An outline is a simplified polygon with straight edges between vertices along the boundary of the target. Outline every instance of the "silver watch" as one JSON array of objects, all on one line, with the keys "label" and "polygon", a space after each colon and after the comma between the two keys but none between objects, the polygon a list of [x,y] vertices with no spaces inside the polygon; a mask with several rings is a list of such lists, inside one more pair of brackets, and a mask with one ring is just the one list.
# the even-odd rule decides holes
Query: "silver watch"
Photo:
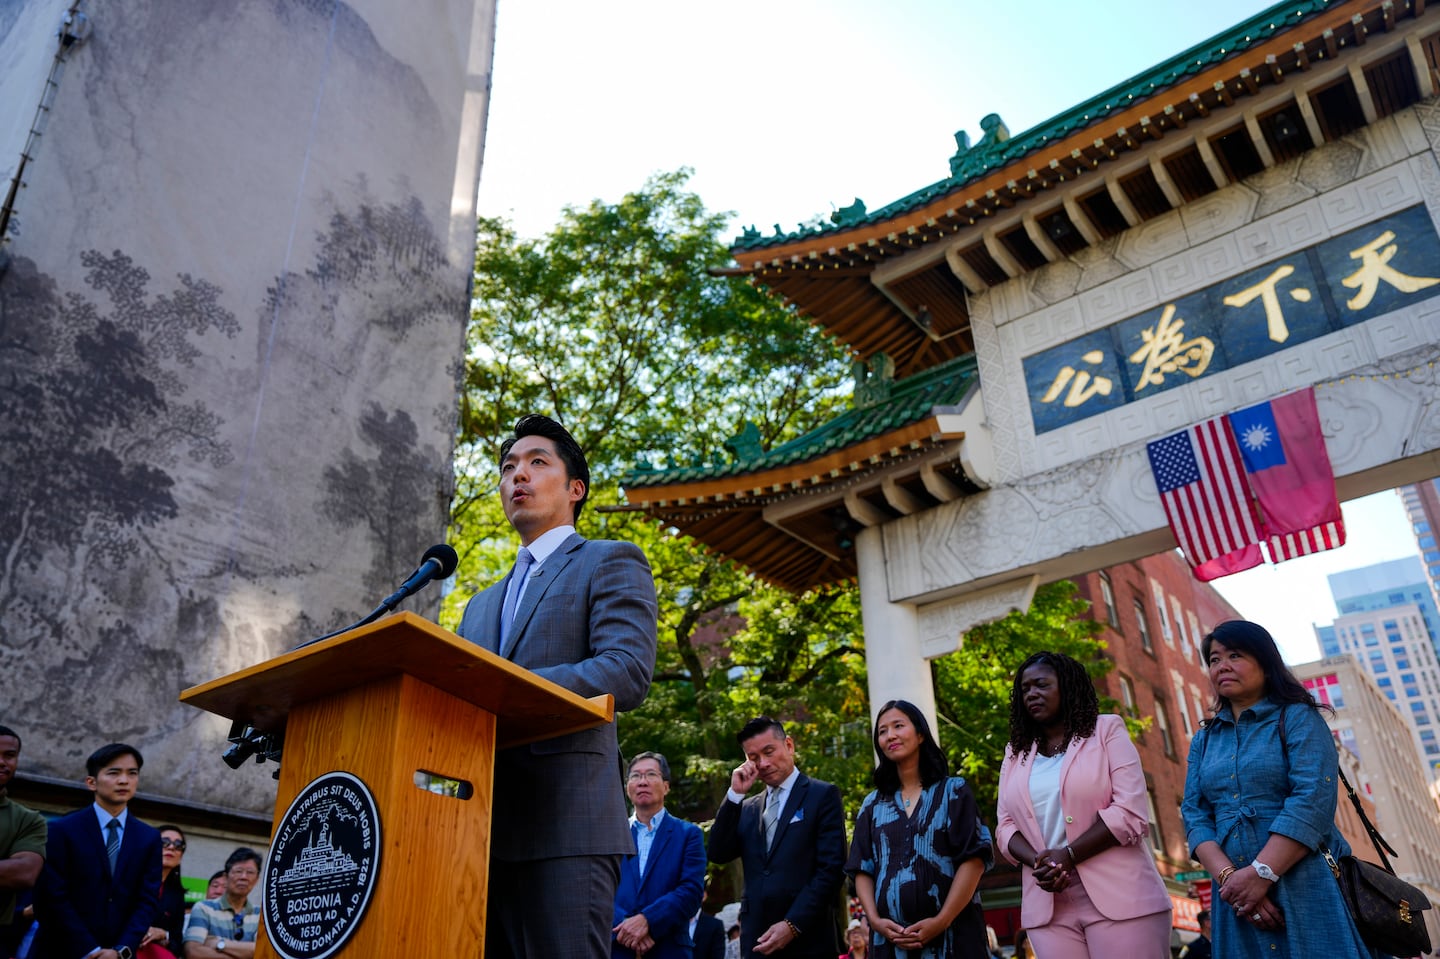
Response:
[{"label": "silver watch", "polygon": [[1258,860],[1252,860],[1252,865],[1256,873],[1262,878],[1272,883],[1276,883],[1280,877],[1273,869],[1264,863]]},{"label": "silver watch", "polygon": [[226,939],[218,938],[216,943],[216,947],[217,951],[225,951],[228,943]]}]

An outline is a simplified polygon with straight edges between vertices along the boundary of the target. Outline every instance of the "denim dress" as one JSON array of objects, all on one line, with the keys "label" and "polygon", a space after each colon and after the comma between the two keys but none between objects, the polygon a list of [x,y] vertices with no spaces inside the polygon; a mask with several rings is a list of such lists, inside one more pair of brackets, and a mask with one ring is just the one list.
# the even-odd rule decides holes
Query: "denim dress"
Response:
[{"label": "denim dress", "polygon": [[1338,883],[1317,848],[1324,843],[1336,857],[1351,852],[1335,824],[1339,780],[1337,751],[1331,732],[1316,709],[1294,703],[1285,708],[1285,749],[1280,742],[1280,706],[1267,698],[1234,717],[1228,707],[1191,741],[1182,811],[1191,851],[1206,841],[1216,841],[1237,868],[1249,865],[1273,832],[1304,844],[1311,852],[1283,874],[1269,896],[1281,909],[1285,925],[1274,931],[1262,930],[1236,916],[1232,907],[1220,900],[1217,887],[1212,912],[1214,956],[1249,959],[1253,957],[1364,959],[1379,956],[1363,943],[1341,896]]}]

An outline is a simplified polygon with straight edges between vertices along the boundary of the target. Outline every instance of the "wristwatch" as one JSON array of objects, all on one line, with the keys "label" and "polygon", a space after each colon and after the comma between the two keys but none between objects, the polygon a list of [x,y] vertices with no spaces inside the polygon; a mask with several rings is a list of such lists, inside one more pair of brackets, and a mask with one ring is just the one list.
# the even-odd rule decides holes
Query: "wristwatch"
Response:
[{"label": "wristwatch", "polygon": [[1258,860],[1252,860],[1252,865],[1256,873],[1262,878],[1272,883],[1276,883],[1280,877],[1273,869],[1264,863]]},{"label": "wristwatch", "polygon": [[216,946],[217,951],[225,951],[227,944],[227,940],[222,938],[217,939]]},{"label": "wristwatch", "polygon": [[129,946],[117,946],[116,951],[119,959],[133,959],[133,951]]}]

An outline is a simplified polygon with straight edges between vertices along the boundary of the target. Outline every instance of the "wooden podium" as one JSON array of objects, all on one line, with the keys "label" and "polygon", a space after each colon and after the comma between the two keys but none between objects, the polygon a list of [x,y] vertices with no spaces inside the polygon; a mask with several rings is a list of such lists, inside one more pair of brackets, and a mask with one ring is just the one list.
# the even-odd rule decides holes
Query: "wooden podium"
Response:
[{"label": "wooden podium", "polygon": [[[597,726],[613,718],[613,697],[582,698],[411,613],[404,612],[184,691],[181,701],[285,738],[273,830],[276,847],[286,810],[311,782],[329,773],[349,774],[369,787],[379,818],[378,860],[370,877],[367,905],[335,956],[422,955],[469,957],[483,955],[494,750]],[[322,853],[345,857],[331,848],[324,829],[305,851],[308,866]],[[262,924],[257,957],[279,957]],[[462,786],[438,791],[434,784],[443,779]]]}]

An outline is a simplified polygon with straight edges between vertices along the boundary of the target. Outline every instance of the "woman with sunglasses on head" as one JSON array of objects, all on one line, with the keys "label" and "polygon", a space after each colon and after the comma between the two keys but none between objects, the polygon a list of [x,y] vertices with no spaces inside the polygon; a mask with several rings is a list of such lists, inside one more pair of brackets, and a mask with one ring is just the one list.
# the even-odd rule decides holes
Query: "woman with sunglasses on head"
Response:
[{"label": "woman with sunglasses on head", "polygon": [[[141,941],[141,947],[153,944],[168,950],[171,955],[180,956],[183,951],[182,943],[185,920],[185,892],[181,879],[180,866],[186,846],[185,836],[178,826],[168,824],[158,827],[161,836],[162,878],[160,890],[160,907],[151,927]],[[142,948],[141,955],[154,956],[156,951],[152,948],[148,953]]]},{"label": "woman with sunglasses on head", "polygon": [[1191,852],[1215,879],[1211,916],[1215,957],[1369,957],[1372,953],[1359,936],[1333,876],[1318,848],[1326,845],[1336,858],[1351,851],[1335,825],[1339,778],[1337,746],[1320,711],[1326,710],[1289,670],[1269,632],[1255,623],[1237,620],[1221,623],[1202,639],[1201,649],[1215,696],[1214,715],[1191,740],[1182,810]]},{"label": "woman with sunglasses on head", "polygon": [[872,775],[876,789],[865,798],[857,818],[847,868],[872,929],[869,959],[989,959],[984,920],[977,888],[981,876],[992,860],[990,834],[979,820],[976,800],[962,777],[950,777],[947,759],[932,735],[927,720],[917,707],[901,699],[885,703],[877,714],[873,741],[878,760]]},{"label": "woman with sunglasses on head", "polygon": [[1021,922],[1041,959],[1148,959],[1169,955],[1172,903],[1146,843],[1149,828],[1147,789],[1138,754],[1120,716],[1098,713],[1098,697],[1083,664],[1066,655],[1040,651],[1023,662],[1013,681],[1010,708],[1010,736],[1000,774],[997,816],[997,847],[1003,856],[1022,867]]}]

